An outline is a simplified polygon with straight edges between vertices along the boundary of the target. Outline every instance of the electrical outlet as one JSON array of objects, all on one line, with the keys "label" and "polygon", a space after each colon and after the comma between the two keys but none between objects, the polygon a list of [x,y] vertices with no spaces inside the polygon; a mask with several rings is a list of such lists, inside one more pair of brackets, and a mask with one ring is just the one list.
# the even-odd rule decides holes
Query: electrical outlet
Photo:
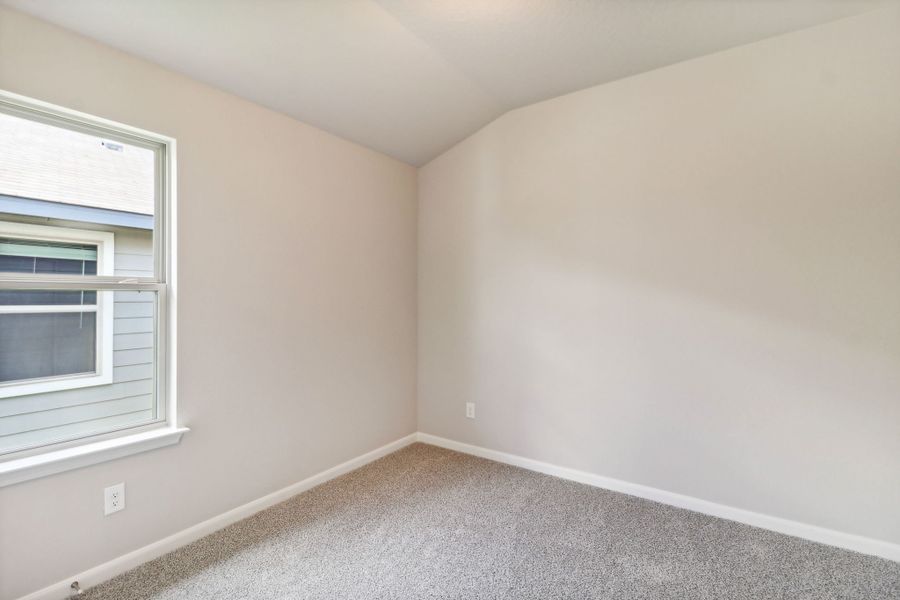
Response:
[{"label": "electrical outlet", "polygon": [[104,514],[109,515],[124,509],[125,507],[125,488],[124,483],[119,483],[104,489]]},{"label": "electrical outlet", "polygon": [[475,403],[470,402],[466,402],[466,417],[471,419],[475,419]]}]

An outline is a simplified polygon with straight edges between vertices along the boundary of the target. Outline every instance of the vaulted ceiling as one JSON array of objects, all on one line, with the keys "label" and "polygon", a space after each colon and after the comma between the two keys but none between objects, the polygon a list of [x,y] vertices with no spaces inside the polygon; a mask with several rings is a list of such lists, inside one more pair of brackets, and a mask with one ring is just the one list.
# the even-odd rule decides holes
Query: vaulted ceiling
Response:
[{"label": "vaulted ceiling", "polygon": [[510,109],[743,44],[867,11],[883,4],[882,0],[0,0],[0,4],[34,15],[418,166]]}]

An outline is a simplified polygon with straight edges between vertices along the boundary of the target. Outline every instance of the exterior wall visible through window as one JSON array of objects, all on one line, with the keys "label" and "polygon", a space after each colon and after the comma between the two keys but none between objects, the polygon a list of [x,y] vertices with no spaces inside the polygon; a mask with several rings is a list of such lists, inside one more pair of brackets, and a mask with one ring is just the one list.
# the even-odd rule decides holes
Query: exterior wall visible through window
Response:
[{"label": "exterior wall visible through window", "polygon": [[121,131],[31,111],[26,107],[0,105],[0,461],[52,448],[167,424],[171,416],[166,409],[166,328],[167,272],[165,204],[167,143],[138,135],[126,128]]}]

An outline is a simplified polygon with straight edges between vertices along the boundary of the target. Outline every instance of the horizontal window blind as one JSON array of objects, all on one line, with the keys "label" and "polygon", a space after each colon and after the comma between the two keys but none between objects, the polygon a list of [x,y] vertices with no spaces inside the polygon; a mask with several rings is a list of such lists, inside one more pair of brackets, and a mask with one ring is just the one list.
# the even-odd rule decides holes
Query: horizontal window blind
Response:
[{"label": "horizontal window blind", "polygon": [[97,261],[97,247],[83,244],[70,244],[53,242],[0,238],[0,256],[19,256],[81,261]]}]

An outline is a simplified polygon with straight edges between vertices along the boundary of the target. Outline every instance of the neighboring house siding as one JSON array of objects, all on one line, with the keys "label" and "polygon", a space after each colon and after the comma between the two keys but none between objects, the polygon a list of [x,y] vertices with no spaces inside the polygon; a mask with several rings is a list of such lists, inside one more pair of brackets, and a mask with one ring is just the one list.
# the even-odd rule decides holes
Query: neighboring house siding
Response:
[{"label": "neighboring house siding", "polygon": [[[114,293],[113,360],[113,384],[32,395],[0,399],[0,449],[29,445],[33,441],[46,440],[50,429],[61,438],[91,434],[108,429],[138,424],[154,417],[153,345],[154,297],[148,292],[143,293],[130,291]],[[151,233],[144,230],[120,228],[104,228],[115,233],[115,274],[121,276],[152,276],[153,263]],[[38,220],[2,215],[2,219],[45,224],[56,224],[72,227],[85,226],[77,222],[53,223],[45,219]]]}]

